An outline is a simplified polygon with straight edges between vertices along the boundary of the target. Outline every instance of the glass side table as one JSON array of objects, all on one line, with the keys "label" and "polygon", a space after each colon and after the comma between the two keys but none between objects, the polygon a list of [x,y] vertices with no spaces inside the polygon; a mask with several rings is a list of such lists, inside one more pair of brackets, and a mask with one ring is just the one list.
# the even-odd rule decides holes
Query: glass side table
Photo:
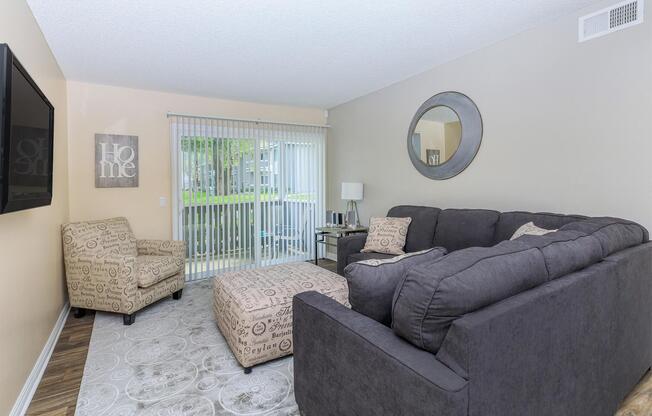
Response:
[{"label": "glass side table", "polygon": [[345,227],[316,227],[315,232],[314,240],[315,252],[314,264],[318,265],[318,244],[322,244],[326,246],[337,247],[337,243],[330,242],[326,239],[331,238],[338,239],[346,236],[350,234],[363,233],[368,231],[367,227],[359,226],[355,228]]}]

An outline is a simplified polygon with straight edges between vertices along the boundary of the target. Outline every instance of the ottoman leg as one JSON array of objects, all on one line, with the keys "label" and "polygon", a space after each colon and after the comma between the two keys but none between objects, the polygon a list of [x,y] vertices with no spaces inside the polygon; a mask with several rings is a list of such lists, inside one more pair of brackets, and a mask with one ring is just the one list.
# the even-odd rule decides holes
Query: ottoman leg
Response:
[{"label": "ottoman leg", "polygon": [[244,374],[250,374],[252,371],[252,367],[245,367],[244,370]]},{"label": "ottoman leg", "polygon": [[172,294],[174,300],[178,300],[181,299],[182,295],[182,293],[183,289],[181,289],[177,291]]},{"label": "ottoman leg", "polygon": [[123,314],[123,324],[126,326],[132,325],[135,321],[135,313],[131,314]]}]

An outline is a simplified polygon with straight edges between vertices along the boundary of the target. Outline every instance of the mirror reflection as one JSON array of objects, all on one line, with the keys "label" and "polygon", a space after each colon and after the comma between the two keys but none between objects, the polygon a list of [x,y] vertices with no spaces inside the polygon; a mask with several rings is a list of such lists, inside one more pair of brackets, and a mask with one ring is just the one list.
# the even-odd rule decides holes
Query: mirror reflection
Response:
[{"label": "mirror reflection", "polygon": [[412,144],[414,152],[425,165],[430,166],[436,166],[444,163],[451,158],[458,148],[460,143],[461,135],[461,124],[457,113],[447,106],[436,106],[427,111],[419,120],[415,128],[412,137]]}]

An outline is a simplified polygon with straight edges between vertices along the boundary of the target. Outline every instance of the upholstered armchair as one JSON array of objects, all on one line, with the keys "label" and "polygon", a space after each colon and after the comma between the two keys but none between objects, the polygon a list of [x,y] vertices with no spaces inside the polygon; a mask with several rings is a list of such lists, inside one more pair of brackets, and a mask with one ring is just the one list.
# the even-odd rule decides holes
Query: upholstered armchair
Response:
[{"label": "upholstered armchair", "polygon": [[184,283],[185,267],[185,243],[181,241],[155,240],[137,240],[133,234],[126,218],[119,217],[104,220],[69,223],[62,226],[62,235],[67,284],[71,307],[75,308],[75,317],[84,316],[86,309],[99,310],[123,314],[125,325],[131,325],[135,320],[135,312],[160,299],[170,295],[179,300],[181,296]]}]

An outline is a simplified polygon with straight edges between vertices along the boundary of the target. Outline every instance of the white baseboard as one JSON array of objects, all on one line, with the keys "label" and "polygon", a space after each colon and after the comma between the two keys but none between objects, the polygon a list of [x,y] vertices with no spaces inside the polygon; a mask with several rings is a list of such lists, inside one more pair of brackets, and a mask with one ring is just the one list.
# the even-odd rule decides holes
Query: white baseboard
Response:
[{"label": "white baseboard", "polygon": [[9,415],[10,416],[23,416],[26,412],[43,375],[51,356],[57,341],[64,326],[70,310],[69,302],[66,302],[61,312],[41,353],[36,362],[23,387]]}]

